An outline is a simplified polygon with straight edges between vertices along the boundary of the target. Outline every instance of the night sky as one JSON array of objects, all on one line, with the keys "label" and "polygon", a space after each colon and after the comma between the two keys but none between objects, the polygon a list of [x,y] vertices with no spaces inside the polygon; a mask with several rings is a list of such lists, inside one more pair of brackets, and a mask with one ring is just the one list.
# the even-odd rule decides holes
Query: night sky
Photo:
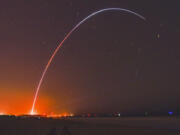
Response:
[{"label": "night sky", "polygon": [[161,0],[142,1],[122,0],[58,0],[33,0],[29,1],[25,0],[1,0],[0,7],[0,112],[16,113],[27,113],[30,111],[35,90],[43,70],[48,60],[55,49],[69,31],[80,21],[89,14],[102,8],[117,7],[129,9],[143,15],[147,20],[146,22],[131,14],[123,12],[116,12],[112,11],[97,15],[84,24],[77,30],[72,35],[65,43],[55,58],[50,67],[40,90],[36,108],[37,112],[42,113],[52,113],[71,112],[75,113],[94,112],[118,112],[170,111],[176,111],[180,110],[179,104],[180,100],[180,61],[180,44],[179,40],[180,30],[180,12],[178,2]]}]

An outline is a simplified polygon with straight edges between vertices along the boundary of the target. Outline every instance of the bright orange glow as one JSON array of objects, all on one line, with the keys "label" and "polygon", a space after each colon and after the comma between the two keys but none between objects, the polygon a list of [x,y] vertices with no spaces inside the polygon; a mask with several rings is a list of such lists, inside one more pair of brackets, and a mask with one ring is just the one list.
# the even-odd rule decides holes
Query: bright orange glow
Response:
[{"label": "bright orange glow", "polygon": [[75,116],[71,113],[65,113],[67,112],[60,114],[56,114],[52,113],[49,115],[45,115],[48,117],[56,118],[63,117],[71,117]]},{"label": "bright orange glow", "polygon": [[36,115],[39,114],[35,111],[32,111],[32,110],[28,113],[31,115]]},{"label": "bright orange glow", "polygon": [[[56,104],[55,99],[52,98],[52,97],[45,93],[41,93],[41,95],[38,99],[38,101],[36,105],[36,107],[33,113],[32,114],[30,109],[32,104],[32,99],[33,93],[32,88],[26,88],[29,86],[23,86],[25,85],[19,86],[14,85],[12,86],[9,85],[3,86],[1,84],[0,89],[1,92],[0,97],[0,115],[17,115],[15,116],[24,115],[39,115],[51,117],[59,117],[70,116],[69,110],[65,109],[65,108],[63,105],[63,98],[61,102],[61,103]],[[62,108],[60,111],[56,108]],[[55,111],[53,114],[52,111]]]},{"label": "bright orange glow", "polygon": [[[40,98],[38,100],[38,104],[36,104],[36,110],[33,111],[35,112],[32,112],[28,109],[31,108],[32,98],[32,93],[21,91],[22,93],[21,95],[19,91],[18,94],[16,90],[10,92],[9,94],[9,91],[4,90],[3,93],[0,94],[0,115],[17,115],[15,116],[24,115],[40,115],[43,117],[59,118],[62,117],[73,116],[73,114],[71,113],[67,113],[69,112],[65,110],[61,110],[63,111],[59,113],[57,112],[52,112],[52,110],[56,110],[52,107],[56,105],[54,100],[45,95],[42,94]],[[62,113],[63,112],[65,113]]]},{"label": "bright orange glow", "polygon": [[[0,115],[8,114],[19,115],[26,114],[30,114],[30,110],[32,101],[32,93],[28,92],[21,91],[21,95],[19,91],[18,93],[16,90],[9,92],[9,90],[3,90],[3,91],[0,95]],[[45,112],[50,112],[50,110],[52,110],[51,106],[53,106],[53,100],[51,99],[47,96],[42,94],[41,96],[42,97],[38,99],[38,104],[37,104],[35,112],[31,113],[34,115],[41,114]]]},{"label": "bright orange glow", "polygon": [[1,112],[0,111],[0,115],[5,115],[7,113]]}]

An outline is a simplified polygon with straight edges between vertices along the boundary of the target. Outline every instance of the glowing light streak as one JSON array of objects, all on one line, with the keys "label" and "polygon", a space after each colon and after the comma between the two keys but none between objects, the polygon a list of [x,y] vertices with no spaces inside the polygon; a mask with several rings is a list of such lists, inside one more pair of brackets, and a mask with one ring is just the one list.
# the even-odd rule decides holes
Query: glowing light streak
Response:
[{"label": "glowing light streak", "polygon": [[107,9],[102,9],[95,12],[91,14],[85,18],[76,25],[75,26],[65,37],[60,43],[55,50],[49,60],[43,72],[37,87],[34,98],[31,111],[30,114],[32,115],[34,114],[34,110],[38,95],[41,85],[43,81],[44,77],[45,76],[48,69],[56,54],[62,46],[63,44],[74,31],[82,24],[94,16],[101,13],[108,11],[119,11],[123,12],[121,11],[126,12],[132,14],[138,17],[143,20],[146,20],[145,17],[144,17],[141,15],[137,13],[127,9],[119,8],[105,8]]}]

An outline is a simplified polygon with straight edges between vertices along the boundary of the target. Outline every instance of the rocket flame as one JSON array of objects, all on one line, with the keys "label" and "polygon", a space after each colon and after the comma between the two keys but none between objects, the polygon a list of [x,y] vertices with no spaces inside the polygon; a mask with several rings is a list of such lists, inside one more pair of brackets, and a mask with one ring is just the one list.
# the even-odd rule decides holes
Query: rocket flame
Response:
[{"label": "rocket flame", "polygon": [[30,114],[34,114],[35,113],[34,110],[35,106],[38,96],[39,91],[45,75],[46,75],[46,73],[51,63],[59,49],[61,48],[63,44],[67,39],[78,27],[89,19],[98,14],[106,11],[121,11],[129,13],[134,15],[138,17],[143,20],[147,20],[144,17],[137,13],[133,12],[133,11],[121,8],[105,8],[107,9],[102,9],[95,12],[91,14],[85,18],[76,25],[75,26],[65,37],[61,43],[60,41],[60,43],[53,53],[48,62],[43,72],[37,87],[34,98],[31,111]]}]

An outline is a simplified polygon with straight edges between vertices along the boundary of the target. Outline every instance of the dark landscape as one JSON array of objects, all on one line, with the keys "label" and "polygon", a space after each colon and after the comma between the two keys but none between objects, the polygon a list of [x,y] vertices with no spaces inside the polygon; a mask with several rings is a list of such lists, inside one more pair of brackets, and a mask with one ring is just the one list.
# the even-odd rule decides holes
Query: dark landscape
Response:
[{"label": "dark landscape", "polygon": [[[57,134],[57,135],[61,135],[63,131],[63,128],[66,127],[71,134],[74,135],[112,135],[116,134],[131,135],[137,134],[138,135],[179,135],[180,133],[180,117],[133,117],[111,118],[70,118],[52,119],[48,118],[46,119],[22,118],[2,118],[1,116],[0,121],[0,134],[3,135],[50,135],[50,133],[53,129],[57,129],[55,130]],[[54,135],[56,134],[51,134]]]}]

